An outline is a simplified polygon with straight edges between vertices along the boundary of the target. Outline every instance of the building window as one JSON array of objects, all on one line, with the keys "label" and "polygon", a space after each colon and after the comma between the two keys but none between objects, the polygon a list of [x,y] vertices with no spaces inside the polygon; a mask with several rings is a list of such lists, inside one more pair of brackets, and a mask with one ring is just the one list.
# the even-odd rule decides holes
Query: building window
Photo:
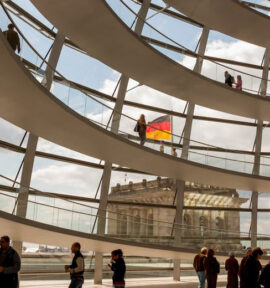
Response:
[{"label": "building window", "polygon": [[147,235],[149,236],[153,236],[154,229],[153,228],[153,214],[151,213],[152,214],[148,214],[147,221],[147,225],[148,223],[147,228]]},{"label": "building window", "polygon": [[224,228],[224,220],[222,218],[218,217],[217,216],[215,221],[216,227],[216,234],[217,236],[221,236]]},{"label": "building window", "polygon": [[134,218],[133,232],[135,235],[139,235],[140,234],[141,218],[139,215],[136,215]]},{"label": "building window", "polygon": [[201,216],[200,219],[200,236],[203,237],[204,237],[206,233],[207,221],[205,217],[203,216]]},{"label": "building window", "polygon": [[190,215],[186,214],[184,216],[184,225],[188,227],[185,228],[189,228],[189,227],[191,224],[191,219]]},{"label": "building window", "polygon": [[117,234],[120,235],[126,235],[127,233],[127,217],[126,215],[118,214],[117,217]]}]

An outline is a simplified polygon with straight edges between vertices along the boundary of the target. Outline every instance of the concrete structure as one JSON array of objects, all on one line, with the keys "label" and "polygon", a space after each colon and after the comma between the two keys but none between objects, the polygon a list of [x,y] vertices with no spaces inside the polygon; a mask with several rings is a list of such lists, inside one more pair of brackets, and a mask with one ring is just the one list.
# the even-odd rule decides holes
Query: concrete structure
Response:
[{"label": "concrete structure", "polygon": [[[0,116],[31,133],[25,152],[24,164],[18,196],[17,216],[0,211],[0,226],[17,244],[23,241],[27,241],[39,244],[69,246],[72,241],[80,241],[84,249],[96,251],[96,264],[95,283],[102,283],[102,253],[108,253],[113,249],[121,247],[127,255],[170,258],[174,260],[174,280],[180,280],[180,259],[192,260],[196,251],[204,245],[223,252],[218,259],[225,260],[228,250],[241,250],[239,211],[222,210],[222,208],[238,209],[246,200],[239,197],[235,189],[253,190],[252,205],[251,238],[252,247],[256,245],[257,235],[258,192],[269,192],[269,177],[260,176],[261,149],[264,120],[270,120],[270,99],[265,97],[267,88],[270,56],[270,50],[266,48],[260,94],[254,95],[236,90],[200,75],[209,32],[208,26],[214,25],[232,36],[269,47],[269,40],[264,33],[257,33],[270,23],[269,19],[233,0],[212,1],[211,15],[208,17],[210,1],[178,1],[191,8],[190,17],[201,17],[204,25],[198,54],[190,51],[197,60],[194,71],[187,69],[156,50],[141,34],[151,0],[144,0],[136,19],[135,31],[126,27],[105,0],[58,0],[32,0],[56,27],[62,31],[83,50],[123,74],[113,112],[111,131],[107,131],[69,108],[50,93],[56,67],[65,37],[59,33],[55,39],[45,76],[41,84],[37,82],[14,54],[0,31],[1,88],[0,107]],[[38,137],[42,137],[57,144],[92,157],[102,159],[105,163],[97,216],[97,235],[83,230],[78,231],[72,226],[76,212],[80,217],[96,216],[72,211],[70,218],[65,219],[70,225],[69,229],[64,228],[55,218],[49,225],[42,222],[50,221],[44,215],[48,210],[38,219],[27,218],[28,197]],[[131,142],[118,133],[129,77],[171,96],[189,101],[184,132],[184,141],[180,159]],[[254,164],[216,157],[224,164],[221,170],[216,162],[211,167],[202,158],[209,156],[204,154],[196,163],[189,160],[190,141],[195,104],[229,113],[257,119],[257,129]],[[112,163],[154,175],[161,175],[169,178],[135,184],[131,182],[127,185],[114,187],[108,200]],[[171,209],[133,205],[137,202],[171,205]],[[107,214],[107,201],[119,201],[124,198],[132,204],[111,204]],[[59,74],[59,81],[65,81],[70,87],[83,90]],[[202,209],[184,209],[184,205],[191,207],[201,206],[209,207],[209,211]],[[254,170],[247,169],[248,173],[243,173],[239,165],[249,165]],[[187,184],[187,180],[202,183],[209,183],[214,186]],[[229,18],[235,25],[232,32],[227,24]],[[253,28],[245,29],[252,18],[254,22]],[[232,167],[235,163],[241,172],[234,172]],[[92,225],[89,218],[82,224]],[[165,0],[174,5],[177,1]],[[221,210],[210,210],[214,206]],[[180,45],[183,53],[184,55],[186,50]],[[58,206],[49,208],[61,210]],[[229,186],[231,189],[217,187]],[[82,19],[86,19],[82,26]]]},{"label": "concrete structure", "polygon": [[[132,166],[136,170],[142,171],[156,175],[162,175],[173,179],[186,180],[198,183],[208,183],[217,186],[242,189],[245,190],[254,190],[269,193],[269,177],[256,176],[245,173],[237,172],[201,164],[173,157],[146,147],[142,147],[139,145],[102,128],[80,115],[64,104],[54,96],[35,79],[25,68],[10,48],[4,37],[0,33],[0,44],[1,60],[0,73],[6,77],[0,78],[0,84],[3,91],[9,91],[3,94],[0,99],[0,113],[3,118],[12,123],[24,129],[62,146],[99,159],[103,159],[120,165],[126,167]],[[15,87],[13,78],[16,77],[17,82]],[[35,109],[28,110],[28,106],[35,107]],[[229,169],[228,163],[223,159]]]},{"label": "concrete structure", "polygon": [[[118,71],[143,84],[177,98],[195,103],[202,106],[228,113],[250,118],[266,120],[270,120],[270,99],[266,99],[257,95],[235,90],[223,84],[200,75],[192,71],[169,58],[148,44],[140,37],[126,26],[112,10],[108,5],[105,0],[94,0],[90,1],[80,0],[75,1],[73,0],[32,0],[33,4],[43,13],[45,17],[90,55],[94,57]],[[81,19],[87,19],[83,26],[81,24]],[[78,14],[73,12],[78,10]]]},{"label": "concrete structure", "polygon": [[[270,42],[269,37],[265,28],[270,25],[270,18],[266,15],[260,13],[237,0],[187,0],[163,0],[166,4],[171,6],[182,13],[188,16],[192,19],[201,23],[212,29],[228,35],[235,38],[264,47],[270,47]],[[228,18],[229,20],[229,26],[228,23]]]},{"label": "concrete structure", "polygon": [[[178,245],[192,245],[198,249],[203,246],[211,247],[221,250],[241,250],[241,245],[240,240],[235,238],[240,237],[240,213],[229,211],[218,211],[184,210],[183,215],[183,226],[176,226],[172,227],[175,215],[175,210],[160,208],[139,207],[129,206],[118,204],[109,204],[108,209],[108,234],[130,240],[142,239],[147,243],[173,243],[177,229],[181,230],[181,240]],[[131,182],[127,185],[118,185],[112,188],[109,198],[111,200],[120,200],[124,201],[161,204],[169,204],[173,203],[174,197],[174,181],[171,179],[162,179],[158,176],[157,180],[149,181],[144,180],[140,183],[133,183]],[[223,207],[238,208],[248,199],[239,198],[239,194],[233,189],[220,188],[211,186],[186,183],[184,195],[184,202],[185,206],[192,206]]]}]

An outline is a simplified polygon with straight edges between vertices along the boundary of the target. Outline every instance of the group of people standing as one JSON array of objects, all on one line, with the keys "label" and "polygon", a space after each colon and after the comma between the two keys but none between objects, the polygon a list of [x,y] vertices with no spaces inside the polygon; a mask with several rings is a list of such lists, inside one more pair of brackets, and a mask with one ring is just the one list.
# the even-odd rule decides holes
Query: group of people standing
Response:
[{"label": "group of people standing", "polygon": [[[240,280],[240,288],[258,288],[262,286],[265,288],[270,288],[270,262],[263,270],[260,261],[263,254],[263,251],[259,248],[252,249],[248,248],[245,255],[241,261],[240,266],[235,256],[235,255],[232,251],[225,263],[225,269],[227,272],[227,288],[238,288],[239,278]],[[205,288],[205,283],[207,280],[207,288],[217,288],[217,278],[220,271],[220,264],[214,256],[215,255],[214,250],[208,249],[204,247],[199,254],[195,256],[193,264],[194,268],[197,273],[199,281],[199,285],[198,288]]]},{"label": "group of people standing", "polygon": [[231,87],[233,87],[234,84],[236,86],[234,87],[238,90],[242,90],[242,79],[241,75],[237,75],[237,79],[236,83],[235,80],[233,76],[231,76],[231,74],[227,71],[226,70],[224,74],[225,78],[225,84]]},{"label": "group of people standing", "polygon": [[[19,288],[19,279],[18,274],[21,268],[21,260],[19,255],[10,245],[10,238],[7,236],[2,236],[0,242],[0,287],[7,288]],[[71,281],[69,287],[70,288],[82,288],[84,281],[84,274],[85,268],[84,257],[81,252],[81,246],[79,242],[74,242],[71,247],[71,250],[74,255],[71,265],[65,265],[64,268],[65,272],[70,274]],[[110,264],[107,264],[113,272],[113,278],[112,276],[113,284],[114,288],[125,288],[125,280],[126,267],[124,259],[122,250],[119,249],[112,251]]]}]

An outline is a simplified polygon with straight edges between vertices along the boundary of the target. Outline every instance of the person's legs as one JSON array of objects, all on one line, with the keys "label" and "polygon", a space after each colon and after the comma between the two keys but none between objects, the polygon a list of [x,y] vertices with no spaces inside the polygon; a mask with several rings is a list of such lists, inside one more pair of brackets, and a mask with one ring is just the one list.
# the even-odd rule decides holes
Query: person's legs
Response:
[{"label": "person's legs", "polygon": [[211,275],[210,277],[207,277],[207,288],[216,288],[216,277]]},{"label": "person's legs", "polygon": [[70,284],[69,287],[70,288],[81,288],[83,284],[83,280],[73,279],[72,279]]},{"label": "person's legs", "polygon": [[140,138],[140,144],[143,145],[144,145],[145,141],[146,141],[146,137],[145,133],[140,132],[139,134]]},{"label": "person's legs", "polygon": [[197,272],[199,280],[199,284],[198,288],[204,288],[205,286],[205,273],[204,271],[200,271],[198,272]]}]

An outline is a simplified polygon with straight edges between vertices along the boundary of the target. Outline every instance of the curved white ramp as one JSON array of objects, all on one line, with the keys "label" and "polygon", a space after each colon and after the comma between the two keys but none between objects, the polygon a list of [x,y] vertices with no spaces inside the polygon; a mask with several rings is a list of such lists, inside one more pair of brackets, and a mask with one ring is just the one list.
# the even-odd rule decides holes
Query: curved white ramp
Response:
[{"label": "curved white ramp", "polygon": [[268,16],[248,7],[237,0],[162,0],[167,4],[196,21],[210,28],[228,35],[235,38],[257,45],[264,47],[270,47],[270,39],[268,31],[265,27],[270,27],[270,19]]},{"label": "curved white ramp", "polygon": [[156,175],[166,176],[171,178],[209,184],[224,187],[248,190],[253,190],[261,192],[269,192],[270,178],[250,175],[212,167],[173,157],[139,145],[105,130],[72,110],[55,97],[39,83],[35,79],[25,68],[11,49],[9,45],[0,32],[0,59],[1,63],[0,68],[0,85],[1,89],[0,102],[0,116],[12,123],[26,130],[57,144],[81,153],[118,164],[124,167],[128,167]]},{"label": "curved white ramp", "polygon": [[[26,219],[0,211],[0,226],[5,235],[9,235],[12,240],[33,243],[62,247],[71,247],[71,244],[75,242],[80,242],[84,251],[94,251],[104,253],[109,253],[113,250],[121,248],[126,256],[134,256],[151,257],[173,259],[182,259],[193,260],[194,256],[198,251],[191,248],[180,248],[162,245],[138,243],[138,242],[112,238],[79,232],[50,225]],[[219,260],[224,261],[229,256],[220,254],[219,256]]]},{"label": "curved white ramp", "polygon": [[256,119],[270,120],[270,100],[263,99],[262,97],[243,92],[237,91],[217,82],[202,76],[186,68],[175,62],[156,50],[127,28],[125,24],[118,18],[104,0],[31,0],[36,6],[58,29],[92,56],[98,59],[116,70],[125,74],[141,83],[175,97],[217,110],[233,114]]}]

